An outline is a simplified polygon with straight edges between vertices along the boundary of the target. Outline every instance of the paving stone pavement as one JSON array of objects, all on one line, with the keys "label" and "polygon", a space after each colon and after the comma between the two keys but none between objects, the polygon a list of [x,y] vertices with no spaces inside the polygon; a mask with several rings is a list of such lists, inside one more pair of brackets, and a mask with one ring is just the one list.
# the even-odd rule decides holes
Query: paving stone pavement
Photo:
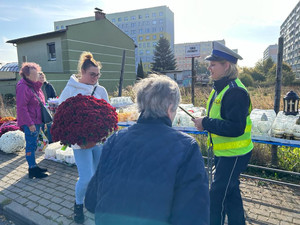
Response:
[{"label": "paving stone pavement", "polygon": [[[56,225],[71,225],[75,224],[72,219],[73,214],[74,194],[75,184],[78,178],[76,166],[71,166],[45,159],[43,153],[37,153],[36,158],[40,166],[48,168],[48,177],[44,179],[28,179],[27,164],[23,151],[16,154],[6,154],[0,151],[0,214],[3,214],[17,225]],[[247,225],[262,225],[273,224],[279,225],[296,224],[300,225],[300,189],[291,188],[286,186],[281,186],[255,180],[242,178],[241,183],[242,196],[243,196]],[[85,209],[86,219],[84,225],[94,224],[93,214],[88,213]]]}]

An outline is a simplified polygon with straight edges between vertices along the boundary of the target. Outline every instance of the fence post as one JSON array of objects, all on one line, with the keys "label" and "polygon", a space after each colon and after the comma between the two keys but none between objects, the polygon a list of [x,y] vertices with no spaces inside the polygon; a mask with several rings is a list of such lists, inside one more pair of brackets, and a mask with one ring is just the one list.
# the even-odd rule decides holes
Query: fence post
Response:
[{"label": "fence post", "polygon": [[122,60],[121,71],[119,85],[119,92],[118,96],[121,97],[122,95],[123,78],[124,71],[125,59],[125,50],[123,50],[123,55]]},{"label": "fence post", "polygon": [[[278,40],[278,55],[277,59],[276,78],[275,93],[274,106],[274,110],[276,114],[278,114],[280,107],[281,89],[282,68],[283,52],[283,44],[284,40],[282,36]],[[276,145],[272,145],[271,154],[271,165],[273,166],[277,166],[278,164],[277,146]]]},{"label": "fence post", "polygon": [[194,57],[192,57],[192,82],[191,86],[192,84],[191,91],[191,97],[192,103],[194,106],[194,96],[195,82],[195,76],[194,61]]}]

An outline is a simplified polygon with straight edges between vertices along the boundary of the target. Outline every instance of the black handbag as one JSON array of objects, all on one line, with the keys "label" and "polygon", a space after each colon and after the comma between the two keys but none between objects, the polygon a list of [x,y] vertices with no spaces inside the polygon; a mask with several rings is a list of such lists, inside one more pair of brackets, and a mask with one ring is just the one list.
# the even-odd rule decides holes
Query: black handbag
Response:
[{"label": "black handbag", "polygon": [[31,89],[38,100],[40,104],[41,108],[42,123],[43,122],[45,124],[49,123],[53,121],[53,117],[52,117],[51,113],[48,108],[46,108],[34,90],[31,87]]}]

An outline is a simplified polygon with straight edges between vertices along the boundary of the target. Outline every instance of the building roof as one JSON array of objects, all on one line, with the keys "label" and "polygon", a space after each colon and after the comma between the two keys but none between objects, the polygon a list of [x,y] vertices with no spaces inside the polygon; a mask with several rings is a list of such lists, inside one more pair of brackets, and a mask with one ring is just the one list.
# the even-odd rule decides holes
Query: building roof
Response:
[{"label": "building roof", "polygon": [[59,30],[51,32],[44,33],[31,36],[19,38],[17,39],[9,40],[5,43],[16,43],[20,42],[27,41],[34,39],[47,37],[61,33],[67,32],[66,31],[66,29],[63,29]]},{"label": "building roof", "polygon": [[0,68],[0,72],[19,72],[19,67],[17,62],[11,62],[13,63],[8,63],[6,64]]}]

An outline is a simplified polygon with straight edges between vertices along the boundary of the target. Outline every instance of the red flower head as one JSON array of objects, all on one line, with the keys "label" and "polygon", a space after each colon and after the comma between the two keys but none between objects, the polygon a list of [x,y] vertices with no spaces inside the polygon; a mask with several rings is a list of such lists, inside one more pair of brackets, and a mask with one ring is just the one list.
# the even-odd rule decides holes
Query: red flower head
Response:
[{"label": "red flower head", "polygon": [[71,144],[86,145],[92,142],[104,142],[107,136],[112,132],[118,129],[117,122],[118,124],[118,119],[116,109],[104,100],[102,99],[98,99],[93,96],[85,96],[78,94],[77,96],[69,98],[61,104],[59,106],[55,114],[51,131],[52,137],[54,141],[61,141],[62,144],[67,145]]}]

